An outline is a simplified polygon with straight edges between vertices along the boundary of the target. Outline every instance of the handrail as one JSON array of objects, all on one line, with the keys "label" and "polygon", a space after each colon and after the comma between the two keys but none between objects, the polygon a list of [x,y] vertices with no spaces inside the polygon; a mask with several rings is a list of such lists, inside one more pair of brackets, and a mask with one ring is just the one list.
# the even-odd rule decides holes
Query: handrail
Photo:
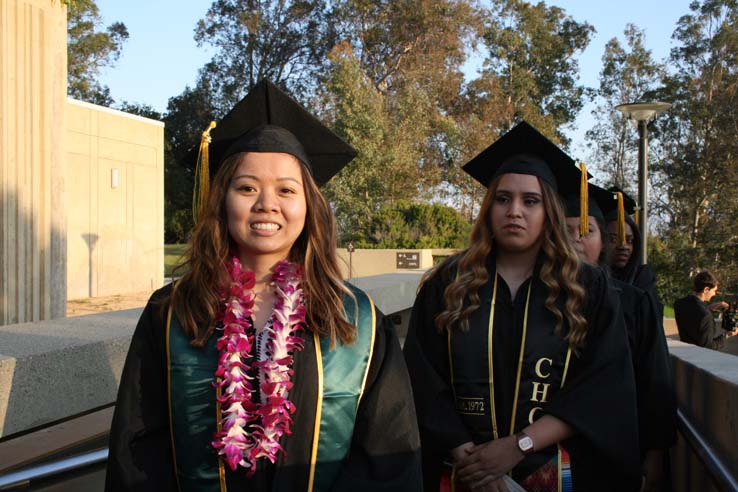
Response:
[{"label": "handrail", "polygon": [[28,487],[32,481],[55,476],[64,473],[77,470],[100,463],[107,461],[108,455],[108,448],[104,448],[78,455],[39,465],[34,466],[4,475],[0,476],[0,491],[11,490],[20,487]]},{"label": "handrail", "polygon": [[677,427],[704,466],[713,481],[714,485],[721,491],[726,492],[738,492],[738,483],[725,466],[715,451],[707,442],[684,413],[679,408],[677,411]]}]

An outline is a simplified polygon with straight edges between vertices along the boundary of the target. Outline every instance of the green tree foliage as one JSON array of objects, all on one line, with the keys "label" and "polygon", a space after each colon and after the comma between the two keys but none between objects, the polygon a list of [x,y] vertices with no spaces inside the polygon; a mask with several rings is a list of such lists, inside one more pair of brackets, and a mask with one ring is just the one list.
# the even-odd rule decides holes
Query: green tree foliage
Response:
[{"label": "green tree foliage", "polygon": [[196,158],[192,153],[199,143],[202,132],[215,116],[215,109],[212,100],[212,93],[204,83],[193,88],[188,87],[179,95],[169,99],[166,113],[163,119],[165,126],[165,236],[168,243],[184,243],[193,224],[191,212]]},{"label": "green tree foliage", "polygon": [[705,0],[691,4],[691,12],[680,19],[673,36],[678,45],[672,49],[669,63],[673,68],[667,76],[657,96],[674,104],[668,115],[660,119],[655,135],[658,139],[657,158],[652,167],[655,172],[657,195],[664,197],[664,204],[657,209],[663,220],[662,235],[669,248],[662,275],[685,278],[698,269],[709,268],[719,277],[725,290],[738,290],[738,201],[735,191],[738,187],[738,58],[738,3],[734,0]]},{"label": "green tree foliage", "polygon": [[335,178],[325,188],[326,195],[335,206],[341,240],[348,240],[365,227],[372,215],[384,204],[390,204],[402,198],[413,199],[420,194],[419,185],[422,181],[418,164],[423,152],[422,143],[428,131],[429,122],[426,117],[431,106],[426,95],[411,88],[395,97],[391,97],[378,91],[370,79],[364,74],[350,48],[345,45],[343,50],[332,53],[334,65],[328,85],[330,105],[336,131],[359,151],[359,155]]},{"label": "green tree foliage", "polygon": [[484,192],[483,188],[460,170],[459,166],[482,150],[521,119],[525,119],[537,127],[555,142],[567,143],[561,130],[566,126],[572,124],[583,104],[585,88],[577,83],[579,66],[575,57],[588,46],[594,28],[585,22],[577,22],[558,7],[548,6],[542,2],[534,4],[519,0],[495,0],[481,13],[484,20],[483,41],[484,65],[479,77],[469,82],[456,99],[451,112],[455,123],[445,142],[449,165],[443,168],[445,198],[455,203],[469,220],[474,216]]},{"label": "green tree foliage", "polygon": [[205,17],[199,21],[195,33],[195,39],[199,45],[210,45],[216,50],[213,59],[200,70],[201,87],[204,78],[210,88],[216,113],[221,116],[240,100],[261,78],[268,78],[276,84],[289,89],[299,97],[310,94],[315,87],[315,80],[325,69],[328,52],[335,43],[335,30],[333,24],[327,21],[330,3],[317,0],[216,0],[212,4]]},{"label": "green tree foliage", "polygon": [[126,26],[120,22],[116,22],[104,28],[98,8],[94,0],[75,0],[68,3],[67,21],[68,35],[68,95],[77,99],[106,106],[112,106],[113,100],[108,87],[101,84],[98,80],[102,69],[112,66],[119,58],[123,44],[129,36]]},{"label": "green tree foliage", "polygon": [[394,204],[382,207],[371,219],[366,228],[357,235],[356,246],[360,248],[463,248],[467,243],[471,226],[457,211],[447,206],[437,204],[415,203],[404,201],[400,201]]},{"label": "green tree foliage", "polygon": [[624,30],[625,46],[616,38],[612,38],[606,45],[602,60],[603,66],[599,76],[599,87],[596,92],[597,105],[591,114],[596,118],[596,123],[586,134],[589,146],[592,151],[590,164],[604,174],[608,185],[615,185],[633,194],[637,182],[636,169],[638,146],[638,134],[631,123],[620,113],[613,110],[617,105],[646,100],[650,92],[656,88],[664,74],[664,67],[653,60],[651,51],[645,48],[645,32],[632,24],[628,24]]},{"label": "green tree foliage", "polygon": [[[589,23],[576,21],[561,8],[543,3],[532,4],[521,0],[492,0],[483,39],[487,52],[482,79],[492,79],[477,85],[477,97],[484,96],[506,109],[507,124],[503,131],[512,126],[514,117],[522,117],[543,130],[556,133],[561,126],[572,123],[583,105],[584,87],[577,84],[578,76],[578,63],[575,56],[587,47],[594,29]],[[500,89],[493,93],[488,89]]]}]

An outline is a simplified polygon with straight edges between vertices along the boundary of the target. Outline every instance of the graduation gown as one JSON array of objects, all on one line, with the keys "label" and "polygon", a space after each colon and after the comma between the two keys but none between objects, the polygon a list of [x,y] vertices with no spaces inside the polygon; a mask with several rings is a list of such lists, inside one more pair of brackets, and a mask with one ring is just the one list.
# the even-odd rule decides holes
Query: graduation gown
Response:
[{"label": "graduation gown", "polygon": [[[110,436],[110,447],[105,488],[106,492],[129,491],[178,491],[173,463],[167,393],[166,326],[166,307],[160,300],[169,293],[169,286],[154,293],[141,316],[132,339],[122,376]],[[373,490],[421,490],[419,442],[410,385],[398,340],[391,323],[377,310],[376,332],[365,389],[357,411],[349,452],[330,490],[368,491]],[[259,460],[255,476],[247,478],[243,468],[233,472],[226,466],[225,481],[226,489],[232,491],[292,491],[307,490],[313,437],[316,421],[317,383],[318,379],[316,355],[312,336],[304,336],[304,349],[295,354],[293,384],[288,397],[297,407],[293,415],[292,434],[283,436],[281,443],[285,451],[274,465],[264,459]]]},{"label": "graduation gown", "polygon": [[[492,256],[485,263],[491,279],[479,289],[480,307],[470,315],[468,331],[437,332],[433,319],[444,309],[444,290],[457,273],[450,261],[424,283],[414,305],[404,351],[413,386],[423,453],[423,472],[427,490],[437,490],[443,461],[449,461],[450,450],[466,442],[482,443],[494,439],[495,427],[499,438],[519,432],[533,420],[544,414],[555,416],[573,427],[576,435],[562,443],[571,457],[571,472],[575,491],[619,491],[638,490],[640,480],[635,388],[632,365],[620,306],[602,271],[583,264],[580,280],[587,294],[585,314],[589,327],[584,346],[576,351],[569,351],[566,342],[554,334],[555,318],[544,306],[549,291],[539,278],[540,265],[536,266],[533,276],[520,286],[514,300],[502,277],[497,277],[498,287],[493,311],[491,303],[495,276],[495,260]],[[557,454],[556,447],[528,455],[513,471],[513,479],[523,480]],[[490,313],[494,313],[493,334],[489,337]]]},{"label": "graduation gown", "polygon": [[612,278],[612,286],[621,301],[633,363],[638,403],[638,417],[640,444],[641,451],[669,448],[676,441],[676,400],[672,382],[668,350],[661,319],[657,314],[658,308],[654,299],[646,291]]}]

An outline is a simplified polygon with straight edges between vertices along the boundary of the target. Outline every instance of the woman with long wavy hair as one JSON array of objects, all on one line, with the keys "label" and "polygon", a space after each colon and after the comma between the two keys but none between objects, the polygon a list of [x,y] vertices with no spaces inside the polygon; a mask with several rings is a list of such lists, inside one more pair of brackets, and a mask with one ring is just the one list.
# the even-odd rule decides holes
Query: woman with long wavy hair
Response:
[{"label": "woman with long wavy hair", "polygon": [[[197,223],[185,252],[182,278],[153,294],[135,330],[122,377],[112,427],[106,483],[106,491],[217,491],[408,490],[420,490],[419,442],[409,381],[396,334],[366,293],[342,282],[335,250],[334,216],[319,187],[353,158],[356,152],[272,84],[264,80],[216,126],[212,125],[203,135],[198,166]],[[211,187],[208,174],[215,173]]]},{"label": "woman with long wavy hair", "polygon": [[570,158],[531,126],[522,121],[463,168],[488,188],[473,228],[469,247],[432,270],[422,285],[415,304],[404,350],[413,385],[422,446],[425,490],[467,487],[473,490],[505,491],[511,477],[530,492],[638,490],[638,446],[633,376],[621,314],[603,273],[580,262],[566,235],[563,210],[555,192],[577,187],[581,174]]}]

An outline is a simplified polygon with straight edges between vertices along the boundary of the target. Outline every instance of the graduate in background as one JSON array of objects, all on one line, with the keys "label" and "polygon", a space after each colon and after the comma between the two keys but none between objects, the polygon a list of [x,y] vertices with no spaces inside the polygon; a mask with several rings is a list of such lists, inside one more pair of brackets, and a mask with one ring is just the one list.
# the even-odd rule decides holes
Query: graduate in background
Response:
[{"label": "graduate in background", "polygon": [[[532,127],[523,121],[463,167],[488,189],[472,231],[469,248],[452,257],[431,272],[420,289],[413,311],[404,351],[412,381],[422,445],[425,489],[433,491],[463,484],[477,491],[506,491],[500,476],[508,473],[528,491],[634,491],[640,486],[636,406],[633,372],[620,306],[602,271],[580,262],[566,234],[563,210],[555,192],[577,189],[581,174],[570,158]],[[453,466],[450,477],[445,477],[445,462]]]},{"label": "graduate in background", "polygon": [[654,273],[647,264],[641,264],[640,255],[642,237],[638,226],[631,217],[636,212],[636,202],[618,187],[612,187],[607,190],[616,193],[622,193],[625,213],[625,240],[619,240],[618,230],[620,227],[616,210],[609,212],[605,217],[607,224],[607,234],[612,252],[609,265],[612,276],[621,281],[637,287],[649,293],[656,302],[659,314],[663,319],[664,306],[659,297],[656,289]]},{"label": "graduate in background", "polygon": [[[643,492],[657,492],[663,489],[666,479],[664,475],[666,469],[665,460],[666,451],[674,444],[676,437],[676,400],[672,385],[668,350],[662,324],[655,301],[646,291],[616,279],[611,279],[613,288],[621,302],[630,346],[637,390],[639,435],[644,481]],[[608,252],[605,225],[605,216],[619,214],[621,220],[625,217],[623,197],[589,183],[587,195],[587,220],[585,228],[581,219],[582,198],[579,192],[565,197],[567,231],[581,260],[608,269]],[[620,242],[624,241],[624,224],[620,221]]]},{"label": "graduate in background", "polygon": [[[335,254],[334,216],[319,188],[353,158],[356,152],[272,84],[263,80],[216,126],[203,133],[198,182],[202,196],[196,209],[197,223],[185,254],[185,272],[179,280],[153,294],[134,333],[124,369],[111,430],[106,491],[355,491],[395,490],[403,491],[421,490],[419,442],[409,380],[395,331],[365,293],[342,282]],[[215,175],[211,187],[207,178],[212,171]]]}]

